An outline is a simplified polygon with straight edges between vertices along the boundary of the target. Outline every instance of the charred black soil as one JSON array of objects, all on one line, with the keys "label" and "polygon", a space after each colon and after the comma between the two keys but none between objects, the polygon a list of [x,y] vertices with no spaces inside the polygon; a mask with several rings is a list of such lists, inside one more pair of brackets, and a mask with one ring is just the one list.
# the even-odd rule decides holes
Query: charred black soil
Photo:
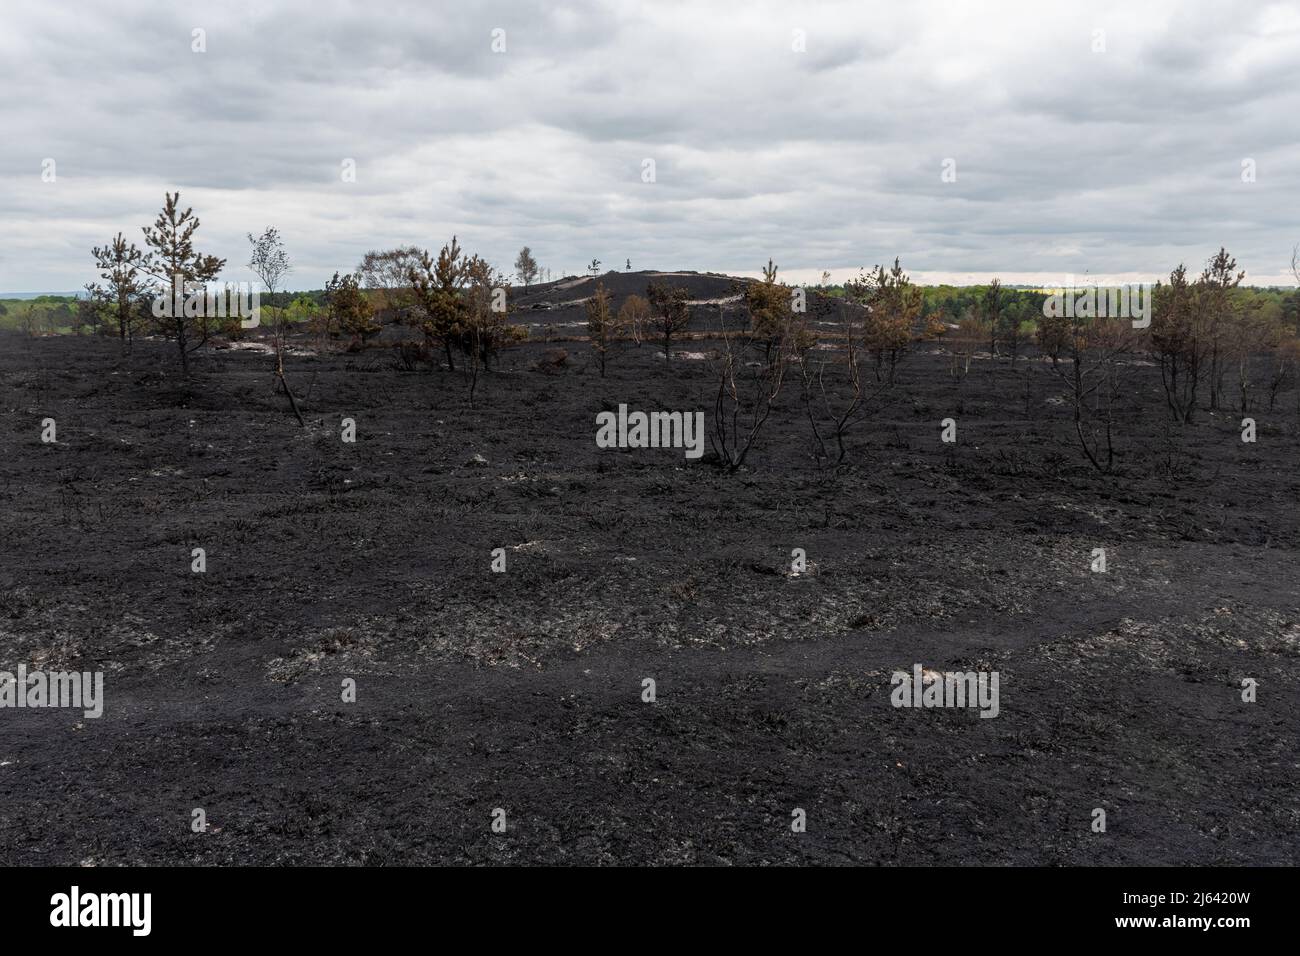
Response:
[{"label": "charred black soil", "polygon": [[[1300,443],[1294,391],[1257,418],[1258,442],[1242,443],[1239,414],[1204,414],[1194,426],[1167,426],[1157,369],[1136,365],[1119,435],[1119,474],[1099,476],[1079,454],[1062,388],[1046,362],[978,359],[960,382],[934,345],[908,357],[891,400],[853,434],[851,467],[823,481],[809,458],[805,418],[791,388],[739,474],[673,450],[604,451],[594,445],[596,413],[615,407],[710,411],[714,387],[703,341],[687,341],[670,364],[649,343],[615,355],[601,380],[584,344],[535,342],[506,352],[470,402],[463,375],[439,368],[402,369],[391,349],[292,357],[289,370],[308,422],[300,428],[275,388],[268,355],[233,349],[203,351],[186,383],[166,342],[142,341],[127,359],[110,339],[0,338],[0,666],[105,672],[105,714],[97,720],[67,709],[0,709],[0,862],[11,864],[464,863],[1294,864],[1300,861],[1300,561]],[[890,674],[918,663],[936,670],[998,670],[1001,713],[891,707]],[[574,305],[536,309],[529,322],[557,338],[582,315]],[[940,419],[958,421],[958,444],[940,443]],[[807,551],[808,573],[790,574],[792,548]],[[1258,680],[1258,702],[1242,702],[1242,678]],[[191,549],[206,549],[206,574],[191,573]],[[506,548],[507,572],[491,571],[492,549]],[[355,419],[356,444],[340,441],[342,419]],[[807,833],[791,832],[793,809],[807,811]],[[57,421],[57,442],[40,441],[45,417]],[[1092,832],[1094,807],[1107,811],[1107,832]],[[356,679],[356,703],[341,701],[343,679]],[[506,809],[506,833],[491,831],[493,809]],[[642,679],[656,680],[656,702],[642,702]],[[1091,571],[1095,548],[1106,549],[1107,572]],[[193,809],[205,810],[207,832],[191,830]]]}]

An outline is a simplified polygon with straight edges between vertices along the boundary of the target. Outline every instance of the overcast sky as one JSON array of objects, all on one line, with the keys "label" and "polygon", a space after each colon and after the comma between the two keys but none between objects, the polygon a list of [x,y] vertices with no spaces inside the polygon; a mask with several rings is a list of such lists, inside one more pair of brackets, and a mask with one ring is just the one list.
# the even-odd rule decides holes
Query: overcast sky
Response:
[{"label": "overcast sky", "polygon": [[[754,273],[771,255],[791,281],[807,281],[830,269],[839,279],[894,256],[925,281],[1164,275],[1181,260],[1194,272],[1223,244],[1255,283],[1290,283],[1289,258],[1300,233],[1300,5],[1219,2],[755,3],[492,2],[64,3],[4,1],[0,22],[0,291],[72,290],[95,278],[88,250],[121,230],[137,242],[171,189],[201,217],[198,249],[228,259],[227,279],[247,279],[247,232],[279,226],[294,264],[292,288],[319,288],[333,271],[354,269],[365,250],[411,243],[437,250],[450,236],[504,268],[524,243],[555,273],[577,273],[595,256],[606,266]],[[206,52],[193,52],[195,29],[205,30]],[[504,30],[505,52],[493,52],[493,30]],[[655,183],[642,181],[645,159],[654,160]],[[355,160],[355,183],[343,180],[346,159]],[[53,158],[55,182],[41,179]]]}]

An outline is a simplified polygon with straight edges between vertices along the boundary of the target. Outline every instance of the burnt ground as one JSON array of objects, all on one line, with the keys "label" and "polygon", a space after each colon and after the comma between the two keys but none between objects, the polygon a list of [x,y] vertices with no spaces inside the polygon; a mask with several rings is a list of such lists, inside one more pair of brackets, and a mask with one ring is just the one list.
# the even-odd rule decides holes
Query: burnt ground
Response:
[{"label": "burnt ground", "polygon": [[[960,383],[931,345],[905,363],[895,400],[853,434],[853,466],[834,483],[818,480],[794,395],[777,411],[745,469],[735,476],[671,450],[599,451],[593,417],[605,407],[708,410],[712,392],[708,363],[628,347],[601,380],[578,342],[560,367],[537,362],[552,345],[539,341],[506,352],[470,407],[462,377],[441,368],[399,369],[389,349],[293,358],[289,371],[305,399],[308,428],[299,427],[275,392],[266,355],[230,349],[203,352],[187,385],[166,342],[145,341],[125,360],[110,339],[0,338],[0,666],[106,671],[106,714],[97,721],[70,710],[0,710],[0,863],[11,864],[489,863],[1296,864],[1300,704],[1300,444],[1294,391],[1259,419],[1259,442],[1242,444],[1236,414],[1206,415],[1193,427],[1165,426],[1156,369],[1134,365],[1116,479],[1094,475],[1073,446],[1068,410],[1046,363],[978,360]],[[892,708],[890,674],[913,667],[999,670],[1001,714]],[[939,419],[957,418],[960,443],[940,444]],[[788,575],[793,547],[806,549],[811,573]],[[40,443],[40,420],[56,418],[58,443]],[[1258,702],[1241,702],[1241,678],[1258,679]],[[507,573],[490,572],[491,549],[507,548]],[[192,547],[206,548],[207,573],[190,573]],[[356,444],[339,440],[343,416],[357,420]],[[539,308],[535,326],[579,312]],[[1090,571],[1092,549],[1106,548],[1108,572]],[[790,832],[793,808],[807,810],[807,833]],[[192,809],[204,808],[210,829],[191,832]],[[1091,832],[1094,807],[1107,810],[1107,832]],[[657,702],[641,702],[644,677],[657,681]],[[507,810],[507,832],[490,830],[495,807]],[[346,677],[357,680],[357,702],[339,699]]]}]

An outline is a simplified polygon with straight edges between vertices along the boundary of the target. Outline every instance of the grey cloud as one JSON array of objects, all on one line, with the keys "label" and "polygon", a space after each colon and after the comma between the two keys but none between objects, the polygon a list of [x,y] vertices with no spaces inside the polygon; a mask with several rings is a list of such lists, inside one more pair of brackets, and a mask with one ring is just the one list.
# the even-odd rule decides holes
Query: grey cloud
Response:
[{"label": "grey cloud", "polygon": [[[1250,272],[1278,272],[1300,232],[1292,214],[1300,188],[1294,117],[1300,109],[1300,16],[1281,5],[1233,8],[1181,3],[1173,13],[1121,3],[1006,4],[978,9],[938,4],[752,4],[493,3],[283,3],[273,6],[141,3],[8,9],[0,44],[0,226],[0,289],[77,288],[90,277],[89,247],[121,230],[134,239],[156,213],[165,189],[179,188],[203,220],[201,247],[238,264],[246,259],[245,233],[274,222],[286,236],[298,283],[316,286],[371,248],[411,243],[435,248],[456,232],[466,245],[504,267],[526,241],[550,268],[578,269],[593,257],[642,266],[752,271],[771,254],[787,269],[854,268],[901,257],[910,270],[953,273],[1147,271],[1163,275],[1182,259],[1192,267],[1224,243]],[[208,53],[190,53],[190,30],[207,29]],[[41,183],[41,161],[58,161],[58,183]],[[491,29],[506,29],[507,53],[491,52]],[[958,182],[940,182],[940,163],[955,158]],[[1107,29],[1107,52],[1091,52],[1092,29]],[[641,160],[656,160],[657,183],[641,183]],[[357,161],[357,182],[339,180],[344,157]],[[1240,162],[1256,160],[1257,182],[1241,183]],[[806,30],[807,52],[790,49],[794,28]]]}]

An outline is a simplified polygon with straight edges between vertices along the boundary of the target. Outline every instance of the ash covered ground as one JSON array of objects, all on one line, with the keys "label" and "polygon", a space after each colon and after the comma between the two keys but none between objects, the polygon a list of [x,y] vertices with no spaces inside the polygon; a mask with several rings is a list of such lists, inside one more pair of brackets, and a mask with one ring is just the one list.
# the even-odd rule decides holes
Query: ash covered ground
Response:
[{"label": "ash covered ground", "polygon": [[[403,368],[391,348],[291,356],[288,370],[308,422],[301,428],[276,390],[269,356],[253,348],[205,349],[186,382],[168,342],[140,340],[127,358],[109,338],[0,338],[0,666],[105,672],[104,717],[57,709],[0,711],[0,861],[6,864],[1296,864],[1300,858],[1300,562],[1300,442],[1294,390],[1258,418],[1258,442],[1240,441],[1240,414],[1204,414],[1194,426],[1168,426],[1157,368],[1136,364],[1118,436],[1119,474],[1103,478],[1079,454],[1061,383],[1044,360],[975,360],[966,379],[953,379],[940,342],[909,355],[889,403],[851,435],[852,463],[838,479],[822,480],[809,457],[806,418],[790,390],[737,475],[671,450],[598,450],[595,415],[613,407],[710,411],[716,384],[706,356],[731,283],[717,276],[674,277],[695,297],[695,335],[668,364],[650,343],[615,353],[602,380],[581,337],[583,282],[541,287],[516,315],[534,334],[481,379],[472,406],[462,374],[437,367]],[[1001,713],[891,707],[891,673],[919,664],[934,670],[998,670]],[[645,289],[645,274],[607,279],[618,297]],[[958,420],[958,444],[939,442],[944,417]],[[792,548],[807,551],[808,572],[790,574]],[[44,417],[57,420],[57,443],[40,442]],[[1242,678],[1258,680],[1258,701],[1242,702]],[[190,572],[194,547],[206,549],[207,573]],[[356,420],[356,444],[340,441],[342,418]],[[492,573],[490,552],[506,548],[507,572]],[[1091,571],[1093,549],[1107,549],[1107,573]],[[1106,809],[1107,832],[1092,832],[1093,808]],[[807,832],[791,832],[793,809],[806,810]],[[343,679],[356,680],[356,703],[340,700]],[[493,809],[506,810],[506,833],[492,832]],[[642,702],[644,678],[656,681],[656,702]],[[193,809],[204,809],[207,831],[191,830]]]}]

